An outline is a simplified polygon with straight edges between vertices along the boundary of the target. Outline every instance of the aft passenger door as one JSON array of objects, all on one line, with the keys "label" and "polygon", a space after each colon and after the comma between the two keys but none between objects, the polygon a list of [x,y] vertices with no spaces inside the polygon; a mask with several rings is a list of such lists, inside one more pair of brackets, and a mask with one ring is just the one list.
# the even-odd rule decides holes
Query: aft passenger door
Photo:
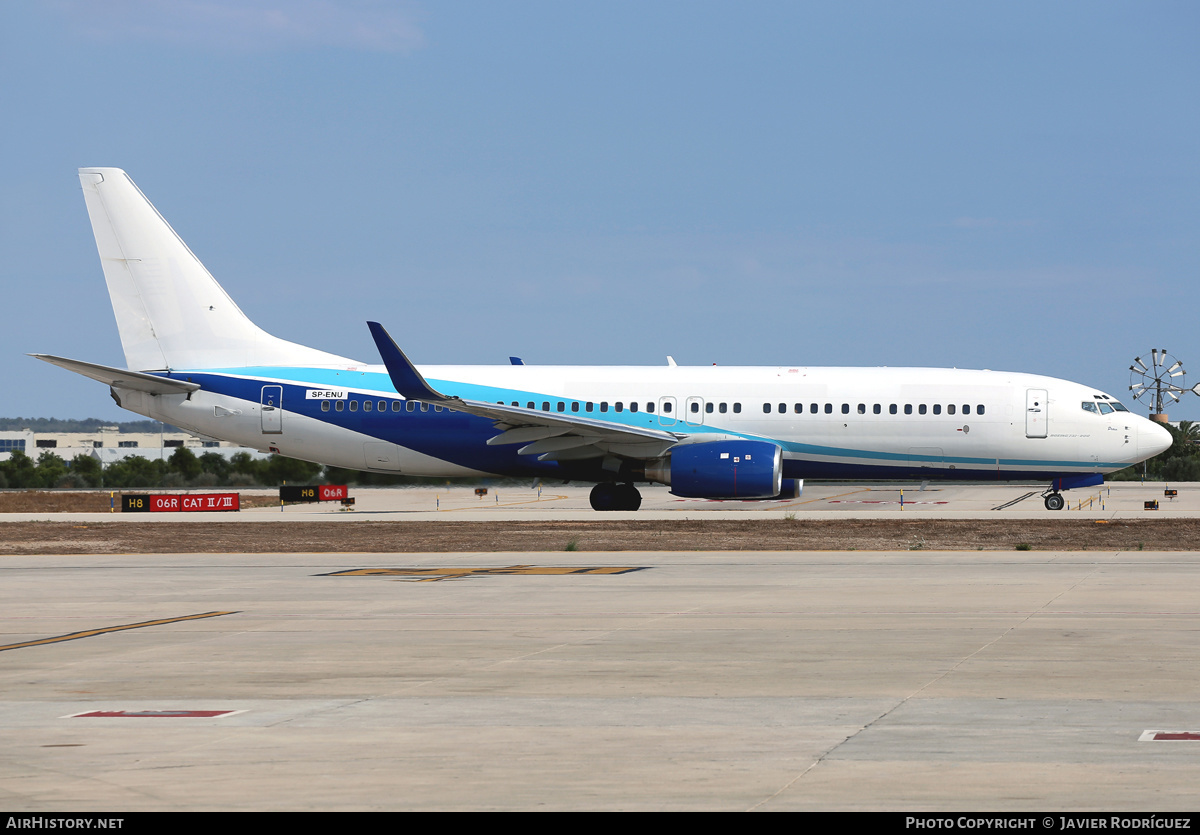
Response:
[{"label": "aft passenger door", "polygon": [[261,429],[263,434],[282,434],[282,385],[269,385],[262,388],[260,409],[261,419]]}]

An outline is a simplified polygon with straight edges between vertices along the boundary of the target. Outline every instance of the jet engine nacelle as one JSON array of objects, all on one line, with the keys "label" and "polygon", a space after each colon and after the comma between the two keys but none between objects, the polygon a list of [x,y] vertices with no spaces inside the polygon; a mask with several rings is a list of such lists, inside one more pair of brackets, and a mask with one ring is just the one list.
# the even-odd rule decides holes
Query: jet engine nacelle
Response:
[{"label": "jet engine nacelle", "polygon": [[672,494],[688,498],[737,499],[764,499],[779,496],[782,490],[782,448],[771,442],[738,439],[686,444],[673,447],[665,457],[646,469],[647,478],[670,485]]}]

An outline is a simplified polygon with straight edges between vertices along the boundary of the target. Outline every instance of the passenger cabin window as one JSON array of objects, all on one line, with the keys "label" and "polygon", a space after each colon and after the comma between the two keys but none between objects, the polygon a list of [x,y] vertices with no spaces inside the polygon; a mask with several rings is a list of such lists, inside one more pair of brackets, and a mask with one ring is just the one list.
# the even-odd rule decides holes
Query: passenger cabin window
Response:
[{"label": "passenger cabin window", "polygon": [[663,410],[662,408],[663,413],[672,413],[672,405],[669,401],[664,403],[663,404]]},{"label": "passenger cabin window", "polygon": [[558,401],[556,407],[557,412],[561,413],[565,411],[565,403],[562,401]]},{"label": "passenger cabin window", "polygon": [[833,405],[830,403],[826,403],[824,410],[826,414],[831,414],[833,411]]},{"label": "passenger cabin window", "polygon": [[577,413],[579,410],[579,403],[577,402],[572,402],[571,405],[571,411]]},{"label": "passenger cabin window", "polygon": [[794,414],[803,414],[803,405],[800,403],[794,403]]},{"label": "passenger cabin window", "polygon": [[605,413],[608,411],[609,405],[607,401],[602,401],[600,404],[600,412]]},{"label": "passenger cabin window", "polygon": [[638,410],[638,404],[635,400],[630,403],[630,411],[636,413]]},{"label": "passenger cabin window", "polygon": [[705,406],[705,412],[709,414],[714,413],[714,404],[711,402],[707,402]]},{"label": "passenger cabin window", "polygon": [[948,404],[947,409],[947,413],[950,415],[954,415],[956,412],[956,408],[955,404]]},{"label": "passenger cabin window", "polygon": [[330,410],[329,400],[324,400],[321,404],[321,410],[326,412]]},{"label": "passenger cabin window", "polygon": [[[645,411],[649,413],[654,413],[655,410],[653,402],[647,402],[646,405]],[[631,409],[632,411],[636,411],[636,409]]]},{"label": "passenger cabin window", "polygon": [[763,403],[763,410],[764,414],[769,414],[771,411],[771,404],[767,403]]},{"label": "passenger cabin window", "polygon": [[593,403],[591,402],[586,402],[585,407],[585,411],[588,412],[593,412]]},{"label": "passenger cabin window", "polygon": [[542,411],[546,411],[546,412],[550,411],[550,403],[546,401],[542,401]]},{"label": "passenger cabin window", "polygon": [[694,414],[698,414],[700,410],[699,407],[699,403],[693,401],[690,405],[690,411]]},{"label": "passenger cabin window", "polygon": [[401,407],[401,402],[397,400],[393,400],[391,403],[391,411],[396,412],[400,411]]},{"label": "passenger cabin window", "polygon": [[740,403],[735,402],[733,405],[733,413],[737,414],[741,413],[742,408]]},{"label": "passenger cabin window", "polygon": [[727,413],[728,409],[728,403],[723,402],[719,404],[719,413],[723,414]]},{"label": "passenger cabin window", "polygon": [[893,415],[897,414],[898,410],[897,404],[889,404],[889,414]]},{"label": "passenger cabin window", "polygon": [[909,415],[913,414],[913,408],[911,404],[905,404],[904,409],[904,414]]},{"label": "passenger cabin window", "polygon": [[373,405],[371,401],[367,400],[363,402],[363,411],[372,411]]},{"label": "passenger cabin window", "polygon": [[416,406],[415,401],[410,400],[406,402],[405,407],[406,411],[410,412],[414,411]]},{"label": "passenger cabin window", "polygon": [[349,400],[349,410],[353,412],[358,410],[358,401],[354,400]]},{"label": "passenger cabin window", "polygon": [[985,409],[984,405],[978,405],[976,408],[976,414],[981,415],[985,414]]},{"label": "passenger cabin window", "polygon": [[873,413],[877,415],[882,413],[882,409],[881,404],[873,404]]},{"label": "passenger cabin window", "polygon": [[965,416],[971,414],[971,406],[968,404],[964,404],[962,408],[962,412]]},{"label": "passenger cabin window", "polygon": [[918,409],[919,414],[923,415],[927,413],[927,404],[919,404]]},{"label": "passenger cabin window", "polygon": [[780,414],[786,413],[786,403],[779,403],[777,409]]},{"label": "passenger cabin window", "polygon": [[624,407],[623,402],[617,401],[615,404],[615,411],[619,413],[623,411]]},{"label": "passenger cabin window", "polygon": [[866,408],[865,404],[860,403],[857,407],[858,414],[866,414]]},{"label": "passenger cabin window", "polygon": [[819,411],[819,404],[813,402],[810,406],[810,414],[817,414]]},{"label": "passenger cabin window", "polygon": [[934,404],[933,409],[933,414],[938,415],[941,413],[941,404]]}]

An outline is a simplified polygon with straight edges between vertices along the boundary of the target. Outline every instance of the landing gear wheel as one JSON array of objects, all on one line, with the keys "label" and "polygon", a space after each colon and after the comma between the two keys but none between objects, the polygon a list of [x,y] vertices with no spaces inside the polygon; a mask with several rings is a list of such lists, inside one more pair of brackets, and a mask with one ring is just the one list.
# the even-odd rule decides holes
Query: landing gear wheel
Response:
[{"label": "landing gear wheel", "polygon": [[1058,493],[1051,493],[1045,496],[1044,503],[1047,510],[1060,510],[1064,508],[1065,504],[1065,499]]},{"label": "landing gear wheel", "polygon": [[600,511],[613,511],[622,510],[635,511],[640,508],[641,500],[640,493],[633,484],[625,484],[621,485],[605,482],[596,485],[592,490],[590,496],[590,503],[593,510]]},{"label": "landing gear wheel", "polygon": [[606,511],[618,509],[617,504],[616,485],[611,483],[597,483],[591,491],[589,499],[592,509],[598,511]]},{"label": "landing gear wheel", "polygon": [[619,499],[619,504],[623,510],[635,511],[639,509],[641,504],[642,499],[638,490],[633,484],[625,484],[617,487],[617,492]]}]

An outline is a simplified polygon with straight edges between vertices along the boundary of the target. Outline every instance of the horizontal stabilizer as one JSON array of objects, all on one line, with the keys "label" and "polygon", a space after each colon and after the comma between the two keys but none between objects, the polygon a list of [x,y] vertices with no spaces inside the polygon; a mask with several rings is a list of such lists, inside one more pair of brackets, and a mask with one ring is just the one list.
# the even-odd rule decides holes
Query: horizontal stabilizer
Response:
[{"label": "horizontal stabilizer", "polygon": [[122,369],[44,354],[29,354],[33,357],[101,382],[110,386],[156,394],[175,394],[186,393],[200,389],[199,384],[171,379],[150,374]]}]

